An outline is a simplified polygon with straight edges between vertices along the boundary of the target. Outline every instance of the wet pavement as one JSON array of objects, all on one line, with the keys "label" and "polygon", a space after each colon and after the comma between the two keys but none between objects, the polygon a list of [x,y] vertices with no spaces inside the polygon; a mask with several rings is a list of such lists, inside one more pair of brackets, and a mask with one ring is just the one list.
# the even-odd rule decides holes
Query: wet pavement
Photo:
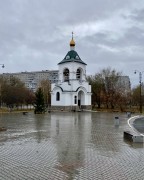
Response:
[{"label": "wet pavement", "polygon": [[140,133],[142,133],[144,136],[144,117],[139,117],[141,118],[137,118],[133,123],[134,128]]},{"label": "wet pavement", "polygon": [[[123,131],[129,129],[127,122],[127,118],[126,114],[87,112],[69,113],[60,112],[58,113],[52,113],[41,115],[30,113],[26,115],[18,113],[0,114],[0,126],[6,127],[7,131],[0,132],[0,180],[76,180],[144,180],[144,152],[143,143],[134,143],[123,140]],[[115,123],[115,117],[118,116],[120,122],[119,124]]]}]

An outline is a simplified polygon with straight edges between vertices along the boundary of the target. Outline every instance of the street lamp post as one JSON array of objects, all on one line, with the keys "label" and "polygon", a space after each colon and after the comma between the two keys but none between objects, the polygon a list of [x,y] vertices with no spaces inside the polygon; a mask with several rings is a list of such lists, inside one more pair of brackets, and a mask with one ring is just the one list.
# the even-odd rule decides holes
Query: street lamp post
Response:
[{"label": "street lamp post", "polygon": [[[2,97],[1,88],[1,83],[0,85],[0,108],[2,105],[2,98],[1,95]],[[0,64],[3,69],[5,67],[4,64]]]},{"label": "street lamp post", "polygon": [[136,74],[138,72],[139,73],[139,77],[140,89],[140,98],[139,102],[140,104],[139,103],[140,107],[140,113],[142,113],[142,91],[141,93],[142,89],[142,75],[144,71],[142,72],[141,72],[137,70],[136,69],[134,73]]}]

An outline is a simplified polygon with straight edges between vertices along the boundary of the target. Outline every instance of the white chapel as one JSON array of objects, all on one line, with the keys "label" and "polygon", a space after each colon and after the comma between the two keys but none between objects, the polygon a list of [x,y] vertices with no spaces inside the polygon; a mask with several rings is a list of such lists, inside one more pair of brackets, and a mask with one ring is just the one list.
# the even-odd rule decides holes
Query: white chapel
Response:
[{"label": "white chapel", "polygon": [[70,50],[66,55],[63,60],[58,63],[59,70],[58,81],[57,83],[52,84],[51,89],[51,107],[52,109],[61,110],[69,110],[76,111],[82,109],[91,109],[91,85],[87,82],[86,77],[86,66],[87,64],[81,60],[80,56],[78,54],[75,50],[75,42],[73,38],[73,32],[72,34],[72,38],[70,42]]}]

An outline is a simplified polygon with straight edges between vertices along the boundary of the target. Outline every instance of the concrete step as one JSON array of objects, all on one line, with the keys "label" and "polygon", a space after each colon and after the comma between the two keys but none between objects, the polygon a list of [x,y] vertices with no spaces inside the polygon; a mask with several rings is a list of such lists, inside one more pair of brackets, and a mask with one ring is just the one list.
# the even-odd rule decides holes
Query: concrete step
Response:
[{"label": "concrete step", "polygon": [[124,138],[129,140],[133,142],[142,143],[143,143],[143,136],[133,131],[124,131]]}]

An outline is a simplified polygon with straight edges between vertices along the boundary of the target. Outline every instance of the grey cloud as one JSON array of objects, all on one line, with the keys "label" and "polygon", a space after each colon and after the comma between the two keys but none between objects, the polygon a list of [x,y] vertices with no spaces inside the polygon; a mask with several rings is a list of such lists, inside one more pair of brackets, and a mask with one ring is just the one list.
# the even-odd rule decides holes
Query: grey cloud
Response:
[{"label": "grey cloud", "polygon": [[[57,69],[57,63],[62,60],[69,49],[69,42],[71,38],[71,31],[78,30],[78,32],[74,32],[74,36],[76,43],[76,50],[82,59],[88,64],[87,68],[87,72],[94,73],[98,70],[103,67],[111,66],[116,68],[119,70],[124,70],[124,73],[128,75],[130,74],[133,79],[131,72],[133,72],[133,68],[138,64],[138,69],[142,67],[144,55],[143,50],[143,37],[144,39],[143,31],[144,3],[140,0],[122,0],[118,1],[114,0],[92,0],[88,1],[76,0],[27,0],[0,0],[0,59],[1,63],[5,63],[6,68],[1,71],[4,72],[13,72],[38,70],[47,69]],[[83,28],[86,28],[85,32]]]}]

